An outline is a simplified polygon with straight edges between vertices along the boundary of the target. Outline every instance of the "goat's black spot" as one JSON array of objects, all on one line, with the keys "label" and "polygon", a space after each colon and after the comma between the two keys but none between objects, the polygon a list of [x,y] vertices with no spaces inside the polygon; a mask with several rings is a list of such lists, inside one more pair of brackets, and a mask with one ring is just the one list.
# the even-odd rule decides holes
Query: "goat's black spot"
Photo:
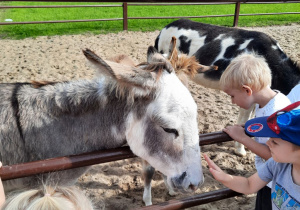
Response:
[{"label": "goat's black spot", "polygon": [[195,55],[197,59],[201,64],[209,66],[212,65],[216,57],[220,54],[221,50],[221,40],[220,42],[219,40],[212,44],[213,43],[210,43],[206,44],[199,49],[198,50],[195,54]]},{"label": "goat's black spot", "polygon": [[235,57],[240,53],[242,52],[238,50],[239,46],[237,45],[233,45],[228,47],[227,48],[224,54],[224,58],[229,59],[231,59]]},{"label": "goat's black spot", "polygon": [[187,37],[182,35],[182,36],[179,37],[180,42],[179,51],[185,53],[185,54],[189,54],[191,44],[191,40],[187,41],[188,39]]}]

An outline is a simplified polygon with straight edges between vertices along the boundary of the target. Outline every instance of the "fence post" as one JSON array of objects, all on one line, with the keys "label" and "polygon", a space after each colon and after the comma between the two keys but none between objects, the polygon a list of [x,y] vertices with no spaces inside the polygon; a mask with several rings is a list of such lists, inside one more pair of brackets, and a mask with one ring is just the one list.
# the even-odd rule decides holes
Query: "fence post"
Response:
[{"label": "fence post", "polygon": [[234,22],[233,27],[237,27],[238,26],[238,22],[240,9],[240,2],[237,2],[235,7]]},{"label": "fence post", "polygon": [[123,30],[128,30],[128,7],[127,2],[124,2],[123,5]]}]

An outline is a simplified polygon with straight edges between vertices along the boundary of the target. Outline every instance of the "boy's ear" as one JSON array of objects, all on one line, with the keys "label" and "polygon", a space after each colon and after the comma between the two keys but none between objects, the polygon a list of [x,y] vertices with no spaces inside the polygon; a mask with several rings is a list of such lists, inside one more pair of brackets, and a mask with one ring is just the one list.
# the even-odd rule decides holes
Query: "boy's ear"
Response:
[{"label": "boy's ear", "polygon": [[252,90],[249,86],[245,85],[242,86],[243,90],[245,90],[248,96],[251,96],[252,94]]}]

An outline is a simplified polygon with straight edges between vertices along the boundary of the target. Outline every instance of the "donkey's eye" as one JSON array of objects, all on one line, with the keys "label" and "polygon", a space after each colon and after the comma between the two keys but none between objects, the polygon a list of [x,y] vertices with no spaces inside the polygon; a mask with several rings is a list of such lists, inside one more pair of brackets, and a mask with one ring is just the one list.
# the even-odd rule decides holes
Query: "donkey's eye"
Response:
[{"label": "donkey's eye", "polygon": [[173,133],[175,136],[176,137],[180,136],[179,135],[177,130],[176,129],[166,128],[162,127],[165,132],[169,133]]}]

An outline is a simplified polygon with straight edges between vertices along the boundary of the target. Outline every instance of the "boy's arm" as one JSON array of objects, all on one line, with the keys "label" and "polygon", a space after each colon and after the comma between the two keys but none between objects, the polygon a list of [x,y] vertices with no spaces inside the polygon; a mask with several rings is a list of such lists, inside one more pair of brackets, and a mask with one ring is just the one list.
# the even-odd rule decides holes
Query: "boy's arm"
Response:
[{"label": "boy's arm", "polygon": [[257,172],[248,178],[243,177],[239,176],[234,176],[227,174],[220,169],[205,153],[204,157],[207,162],[209,167],[209,171],[211,172],[215,179],[223,184],[227,187],[237,192],[239,192],[245,194],[250,194],[255,193],[263,187],[268,183],[260,179]]},{"label": "boy's arm", "polygon": [[267,160],[271,157],[271,153],[269,147],[266,145],[261,144],[257,142],[253,139],[245,134],[245,131],[243,127],[239,125],[235,125],[233,126],[229,126],[223,129],[223,131],[227,133],[231,138],[246,146],[248,149],[257,155],[265,160]]}]

